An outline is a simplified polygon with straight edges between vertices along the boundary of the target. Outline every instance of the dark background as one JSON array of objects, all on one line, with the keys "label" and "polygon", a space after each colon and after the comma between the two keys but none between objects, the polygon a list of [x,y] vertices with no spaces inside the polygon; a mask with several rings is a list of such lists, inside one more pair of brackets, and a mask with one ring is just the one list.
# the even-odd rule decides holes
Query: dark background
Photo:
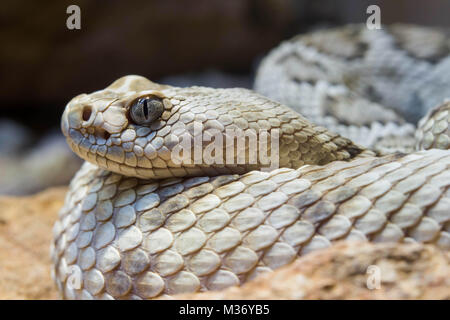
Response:
[{"label": "dark background", "polygon": [[[299,33],[319,27],[365,22],[368,16],[366,9],[372,3],[381,7],[381,23],[386,24],[398,22],[445,27],[450,26],[450,1],[446,0],[369,0],[211,0],[109,1],[7,1],[0,4],[1,45],[0,61],[0,193],[16,194],[33,192],[48,185],[66,183],[80,163],[70,166],[69,153],[59,132],[59,120],[66,103],[75,95],[104,88],[117,78],[129,74],[143,75],[154,81],[177,85],[204,85],[216,87],[252,87],[253,76],[260,59],[281,41]],[[81,9],[81,30],[68,30],[66,26],[66,7],[76,3]],[[52,174],[58,178],[46,184],[39,184]],[[60,141],[47,150],[49,135],[52,142]],[[30,180],[30,172],[44,172]],[[58,164],[48,164],[59,156]],[[31,180],[40,186],[34,186]],[[14,182],[18,187],[11,187]]]},{"label": "dark background", "polygon": [[[251,77],[260,57],[282,40],[317,25],[333,25],[367,21],[366,7],[370,4],[380,5],[382,23],[405,22],[438,26],[450,26],[450,1],[444,0],[386,0],[382,1],[346,0],[212,0],[108,1],[92,0],[88,1],[2,1],[0,18],[2,42],[0,52],[0,117],[11,117],[41,132],[58,123],[60,115],[66,102],[81,92],[89,92],[103,88],[115,79],[126,74],[140,74],[158,82],[168,76],[217,70],[236,76],[218,83],[227,86],[251,86]],[[81,9],[81,30],[67,30],[66,25],[66,7],[76,3]],[[202,80],[194,77],[195,83]]]}]

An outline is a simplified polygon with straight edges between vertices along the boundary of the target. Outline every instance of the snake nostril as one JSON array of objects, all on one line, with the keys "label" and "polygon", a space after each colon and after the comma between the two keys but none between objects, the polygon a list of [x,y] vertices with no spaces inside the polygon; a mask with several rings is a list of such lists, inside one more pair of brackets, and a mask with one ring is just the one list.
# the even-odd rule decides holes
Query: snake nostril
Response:
[{"label": "snake nostril", "polygon": [[90,118],[92,114],[92,107],[90,106],[84,106],[83,109],[82,116],[82,120],[84,121],[88,121]]},{"label": "snake nostril", "polygon": [[106,140],[108,140],[108,138],[112,135],[109,133],[110,132],[104,131],[102,133],[102,138]]}]

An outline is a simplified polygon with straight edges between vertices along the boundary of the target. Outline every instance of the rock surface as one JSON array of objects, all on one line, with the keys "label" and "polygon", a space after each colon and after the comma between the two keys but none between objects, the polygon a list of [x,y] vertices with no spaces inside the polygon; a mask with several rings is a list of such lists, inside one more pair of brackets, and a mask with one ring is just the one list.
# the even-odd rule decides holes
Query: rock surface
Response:
[{"label": "rock surface", "polygon": [[36,195],[28,197],[0,197],[0,299],[58,299],[58,294],[50,276],[50,263],[49,248],[52,237],[52,231],[53,223],[57,216],[57,212],[63,203],[66,188],[50,189]]},{"label": "rock surface", "polygon": [[[221,292],[211,292],[177,295],[176,299],[446,299],[450,299],[450,253],[440,251],[434,247],[417,244],[377,244],[341,243],[331,248],[304,256],[290,265],[271,273],[266,274],[238,288],[234,287]],[[49,246],[52,238],[52,228],[59,209],[63,204],[66,188],[53,188],[29,197],[0,197],[0,299],[58,299],[59,295],[50,276]],[[369,290],[366,285],[377,286],[376,278],[378,270],[380,277],[380,289]]]},{"label": "rock surface", "polygon": [[[289,265],[271,273],[266,274],[240,287],[233,287],[221,292],[212,292],[178,295],[176,299],[331,299],[450,299],[450,275],[449,255],[429,245],[413,244],[402,244],[340,243],[335,246],[325,250],[314,252],[299,259]],[[375,278],[377,271],[379,267],[380,282],[378,286]]]}]

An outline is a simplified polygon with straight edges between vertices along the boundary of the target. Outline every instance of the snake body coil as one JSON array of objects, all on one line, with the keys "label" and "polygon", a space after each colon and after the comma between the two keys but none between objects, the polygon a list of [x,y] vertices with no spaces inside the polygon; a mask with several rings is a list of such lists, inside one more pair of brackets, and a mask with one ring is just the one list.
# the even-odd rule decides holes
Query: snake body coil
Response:
[{"label": "snake body coil", "polygon": [[323,126],[363,146],[374,149],[384,154],[400,151],[410,152],[414,150],[414,125],[431,108],[437,105],[450,96],[450,40],[442,30],[399,24],[385,27],[379,30],[370,30],[360,25],[353,25],[332,29],[322,30],[298,36],[284,42],[274,49],[263,60],[258,70],[254,86],[256,91],[295,110],[317,125]]},{"label": "snake body coil", "polygon": [[[434,243],[444,250],[450,250],[450,151],[435,149],[404,154],[395,153],[380,157],[349,140],[311,123],[287,107],[246,89],[178,88],[154,83],[142,77],[127,75],[103,90],[75,97],[66,107],[62,120],[62,129],[72,150],[87,161],[72,180],[66,200],[54,228],[54,242],[52,246],[53,276],[64,298],[75,299],[145,299],[201,290],[218,290],[245,282],[259,274],[290,263],[298,256],[328,246],[337,240]],[[227,144],[211,153],[216,163],[199,162],[177,163],[171,156],[185,139],[193,143],[189,160],[194,160],[194,144],[200,140],[201,150],[208,150],[211,139],[196,140],[195,123],[201,124],[202,134],[226,139],[231,129],[253,133],[257,145],[277,134],[278,150],[268,149],[279,163],[279,170],[261,170],[267,165],[259,158],[252,162],[251,139],[245,140],[243,153],[226,158],[230,150]],[[423,148],[447,146],[450,115],[446,105],[429,113],[418,131],[419,143]]]}]

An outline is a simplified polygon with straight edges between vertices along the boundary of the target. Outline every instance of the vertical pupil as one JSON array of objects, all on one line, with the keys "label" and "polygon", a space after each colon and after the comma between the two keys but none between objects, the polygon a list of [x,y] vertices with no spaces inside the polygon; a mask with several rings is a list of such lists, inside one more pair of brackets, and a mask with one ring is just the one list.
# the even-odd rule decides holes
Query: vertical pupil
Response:
[{"label": "vertical pupil", "polygon": [[148,103],[146,98],[143,102],[143,109],[145,118],[148,119]]}]

